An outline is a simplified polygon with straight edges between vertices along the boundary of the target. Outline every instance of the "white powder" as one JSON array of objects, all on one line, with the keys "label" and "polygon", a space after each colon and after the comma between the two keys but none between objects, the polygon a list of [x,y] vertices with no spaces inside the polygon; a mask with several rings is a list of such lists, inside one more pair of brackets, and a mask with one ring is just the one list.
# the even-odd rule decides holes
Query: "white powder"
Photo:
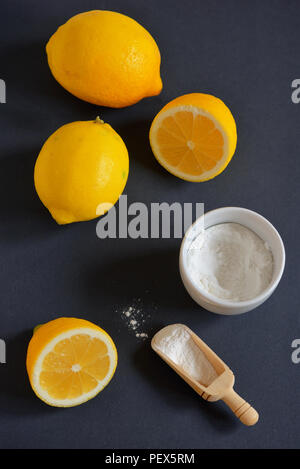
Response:
[{"label": "white powder", "polygon": [[130,306],[128,309],[123,312],[123,315],[124,313],[126,317],[130,317],[134,309],[132,309],[134,308]]},{"label": "white powder", "polygon": [[135,326],[137,325],[137,320],[132,319],[131,321],[130,319],[130,325]]},{"label": "white powder", "polygon": [[187,263],[193,280],[206,291],[219,298],[235,301],[243,301],[252,299],[264,291],[271,282],[273,271],[273,257],[269,246],[258,236],[254,232],[239,224],[233,223],[224,223],[208,228],[194,240],[188,252]]},{"label": "white powder", "polygon": [[181,324],[176,324],[165,327],[154,336],[154,343],[158,349],[168,357],[176,364],[183,368],[187,374],[197,381],[206,386],[212,383],[218,376],[215,370],[206,357],[200,348],[196,345],[188,331]]},{"label": "white powder", "polygon": [[149,316],[144,313],[142,306],[141,299],[137,299],[133,301],[132,305],[127,307],[121,311],[122,316],[125,321],[127,326],[129,330],[133,331],[136,337],[142,339],[148,338],[148,334],[140,330],[143,326]]},{"label": "white powder", "polygon": [[138,333],[137,331],[136,336],[136,337],[141,338],[148,338],[148,334],[143,332],[142,333]]}]

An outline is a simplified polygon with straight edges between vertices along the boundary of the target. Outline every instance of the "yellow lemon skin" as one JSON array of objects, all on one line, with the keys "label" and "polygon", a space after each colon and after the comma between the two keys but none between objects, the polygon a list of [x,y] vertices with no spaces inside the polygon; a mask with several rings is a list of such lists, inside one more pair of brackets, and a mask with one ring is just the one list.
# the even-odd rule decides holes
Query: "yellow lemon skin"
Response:
[{"label": "yellow lemon skin", "polygon": [[34,170],[34,182],[37,193],[41,201],[49,211],[58,224],[63,224],[94,219],[102,213],[96,210],[100,204],[107,204],[109,208],[116,203],[122,193],[127,181],[129,169],[129,159],[126,147],[121,137],[107,124],[97,118],[95,121],[80,121],[67,124],[61,127],[49,137],[43,146],[38,156]]},{"label": "yellow lemon skin", "polygon": [[154,39],[144,27],[128,16],[115,12],[103,10],[95,10],[78,14],[71,18],[52,35],[46,47],[49,66],[54,77],[64,88],[77,97],[83,100],[94,104],[116,108],[126,107],[136,103],[143,98],[157,95],[161,92],[162,86],[160,75],[160,66],[161,58],[159,49]]},{"label": "yellow lemon skin", "polygon": [[[33,333],[33,335],[28,345],[26,361],[26,367],[30,383],[33,390],[38,397],[48,405],[58,407],[71,407],[79,404],[72,401],[67,404],[58,404],[45,399],[37,385],[36,374],[41,372],[41,364],[38,365],[39,360],[44,351],[52,341],[62,336],[70,336],[73,332],[77,334],[83,333],[87,330],[92,332],[95,331],[100,337],[103,336],[110,345],[111,352],[112,366],[108,378],[103,387],[91,396],[87,394],[86,399],[85,396],[81,399],[80,404],[89,400],[99,393],[111,380],[116,370],[118,359],[117,349],[113,341],[107,332],[95,324],[83,319],[67,317],[60,317],[49,322],[35,327]],[[55,371],[59,372],[59,368]]]}]

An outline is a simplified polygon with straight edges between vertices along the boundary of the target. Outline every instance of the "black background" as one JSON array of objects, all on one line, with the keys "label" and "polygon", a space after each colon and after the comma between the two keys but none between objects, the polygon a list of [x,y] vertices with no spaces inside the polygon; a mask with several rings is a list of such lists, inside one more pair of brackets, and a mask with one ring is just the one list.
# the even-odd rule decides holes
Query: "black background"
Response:
[{"label": "black background", "polygon": [[[299,367],[291,362],[291,341],[299,336],[299,191],[299,128],[300,106],[291,102],[291,81],[299,76],[300,1],[293,0],[184,0],[110,0],[86,1],[82,0],[22,1],[6,0],[0,5],[0,76],[7,84],[7,104],[0,104],[0,203],[1,259],[0,336],[7,341],[7,363],[0,366],[0,447],[5,448],[278,448],[299,447]],[[92,119],[98,114],[115,128],[125,140],[130,154],[130,176],[125,190],[129,202],[204,202],[206,210],[228,205],[242,206],[257,211],[271,221],[283,236],[287,254],[286,270],[278,289],[266,303],[254,311],[237,317],[223,317],[204,311],[190,299],[181,282],[178,270],[179,239],[119,239],[101,240],[96,237],[96,220],[62,227],[56,225],[38,199],[33,186],[33,166],[42,144],[51,133],[67,122]],[[163,90],[160,96],[143,100],[135,106],[119,110],[98,107],[80,101],[63,90],[53,79],[47,65],[44,45],[56,28],[76,13],[96,8],[120,11],[134,18],[151,32],[161,49]],[[34,326],[59,316],[83,317],[100,325],[110,333],[119,349],[119,364],[113,381],[99,396],[86,404],[67,410],[48,407],[36,398],[30,388],[25,369],[26,348]],[[238,146],[235,156],[225,172],[212,181],[196,184],[182,181],[168,174],[156,162],[149,147],[148,134],[150,122],[165,103],[179,95],[196,91],[211,93],[223,99],[235,117],[238,129]],[[207,404],[151,351],[149,341],[138,340],[122,319],[121,311],[139,300],[144,313],[150,316],[143,328],[150,336],[162,326],[176,322],[188,323],[236,372],[236,390],[256,407],[262,417],[254,428],[245,428],[222,403]]]}]

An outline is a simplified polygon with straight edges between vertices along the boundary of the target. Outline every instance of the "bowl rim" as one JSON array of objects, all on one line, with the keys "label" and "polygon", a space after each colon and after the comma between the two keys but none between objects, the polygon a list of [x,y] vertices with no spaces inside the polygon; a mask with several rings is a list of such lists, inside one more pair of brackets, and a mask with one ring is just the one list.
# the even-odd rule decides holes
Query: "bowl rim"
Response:
[{"label": "bowl rim", "polygon": [[[258,213],[247,208],[232,206],[226,206],[210,210],[204,213],[194,221],[194,223],[189,227],[184,236],[181,243],[179,258],[180,270],[183,268],[185,274],[189,281],[195,289],[202,296],[210,303],[212,303],[218,306],[224,306],[228,308],[237,308],[254,306],[258,303],[260,304],[271,295],[279,283],[284,270],[286,257],[284,243],[279,233],[269,220]],[[190,275],[187,265],[187,250],[184,256],[184,251],[188,236],[195,227],[205,216],[214,212],[222,211],[226,211],[228,210],[241,211],[251,213],[257,217],[270,228],[278,239],[281,252],[281,263],[277,274],[275,278],[273,278],[268,287],[261,292],[261,293],[250,300],[238,301],[233,301],[219,298],[216,296],[209,293],[197,284]],[[238,223],[249,229],[250,229],[242,223]],[[221,223],[230,223],[225,221]],[[216,223],[214,226],[220,223]]]}]

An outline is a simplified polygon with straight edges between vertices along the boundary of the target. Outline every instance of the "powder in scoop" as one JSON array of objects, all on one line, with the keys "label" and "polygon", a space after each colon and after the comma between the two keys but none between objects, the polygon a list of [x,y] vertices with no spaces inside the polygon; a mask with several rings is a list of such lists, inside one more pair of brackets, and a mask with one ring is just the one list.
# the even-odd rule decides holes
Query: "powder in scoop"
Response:
[{"label": "powder in scoop", "polygon": [[234,301],[241,301],[250,300],[261,294],[270,284],[273,273],[273,257],[269,246],[255,233],[246,227],[236,223],[222,223],[206,229],[193,241],[187,255],[187,263],[192,279],[201,287],[209,293],[219,298]]},{"label": "powder in scoop", "polygon": [[179,365],[183,370],[195,380],[208,387],[218,376],[215,370],[200,348],[196,345],[188,331],[185,327],[179,324],[176,324],[165,327],[154,336],[154,343],[158,350],[159,350],[172,360],[175,364]]}]

